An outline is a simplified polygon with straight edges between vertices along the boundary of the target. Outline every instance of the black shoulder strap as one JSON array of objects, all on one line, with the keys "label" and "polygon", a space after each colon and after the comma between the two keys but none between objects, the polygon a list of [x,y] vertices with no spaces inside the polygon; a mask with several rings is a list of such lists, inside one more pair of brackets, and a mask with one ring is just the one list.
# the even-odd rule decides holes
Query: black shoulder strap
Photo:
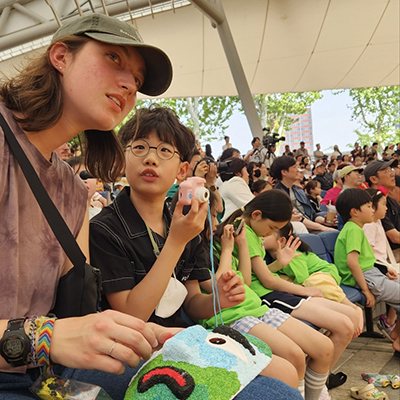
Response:
[{"label": "black shoulder strap", "polygon": [[84,272],[83,268],[87,259],[82,252],[73,235],[45,189],[32,165],[14,135],[2,114],[0,114],[0,124],[4,131],[6,139],[25,176],[27,181],[51,228],[66,254],[75,267],[82,268],[82,272]]}]

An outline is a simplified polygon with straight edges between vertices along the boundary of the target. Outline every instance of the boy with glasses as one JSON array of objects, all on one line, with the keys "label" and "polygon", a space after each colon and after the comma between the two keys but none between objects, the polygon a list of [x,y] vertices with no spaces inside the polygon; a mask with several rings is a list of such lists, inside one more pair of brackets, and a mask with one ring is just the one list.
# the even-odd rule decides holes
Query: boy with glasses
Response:
[{"label": "boy with glasses", "polygon": [[[125,174],[130,186],[123,189],[111,205],[107,207],[90,222],[90,246],[91,262],[101,269],[103,277],[103,308],[110,308],[165,326],[187,326],[181,315],[181,305],[192,319],[210,318],[214,314],[212,296],[200,293],[199,283],[210,279],[207,257],[198,234],[203,230],[208,204],[193,200],[189,214],[182,215],[183,205],[178,203],[172,218],[165,203],[166,194],[175,179],[184,181],[195,145],[195,138],[192,132],[180,123],[175,113],[167,108],[156,107],[140,110],[121,128],[118,135],[125,150],[126,166]],[[238,275],[229,273],[218,280],[221,308],[238,304],[244,300],[244,287]],[[162,298],[165,292],[170,294],[167,305]]]}]

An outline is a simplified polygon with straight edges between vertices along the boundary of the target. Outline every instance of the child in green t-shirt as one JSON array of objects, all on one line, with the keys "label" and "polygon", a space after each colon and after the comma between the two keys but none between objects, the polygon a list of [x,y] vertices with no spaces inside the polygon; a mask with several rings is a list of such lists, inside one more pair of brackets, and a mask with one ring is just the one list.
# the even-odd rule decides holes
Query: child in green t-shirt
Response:
[{"label": "child in green t-shirt", "polygon": [[[305,384],[305,399],[318,399],[324,386],[328,372],[332,364],[326,357],[321,357],[321,346],[333,349],[332,355],[336,356],[337,349],[333,346],[333,342],[329,343],[326,337],[295,318],[289,317],[287,313],[275,307],[268,308],[264,303],[264,308],[260,310],[263,304],[257,292],[253,288],[250,253],[248,241],[255,241],[261,252],[261,238],[251,234],[254,228],[265,236],[270,234],[287,223],[291,217],[292,207],[289,197],[281,191],[271,190],[257,196],[245,206],[245,211],[238,210],[225,222],[218,227],[216,234],[216,244],[214,254],[218,257],[215,261],[219,264],[216,276],[228,270],[238,271],[242,275],[246,289],[246,300],[238,306],[222,311],[223,321],[243,333],[249,333],[265,341],[271,348],[272,352],[288,359],[289,353],[295,344],[311,357],[306,367],[304,363],[304,353],[301,357],[301,364],[297,363],[297,369],[302,368],[299,389]],[[280,254],[280,262],[287,263],[293,256],[298,242],[289,241]],[[337,348],[344,349],[351,339],[353,328],[351,321],[345,316],[339,315],[343,322],[340,326],[348,327],[348,336],[344,335],[343,347],[339,342]],[[316,316],[326,315],[326,311],[322,306],[308,307],[309,301],[301,297],[302,307],[310,309],[315,317],[314,323],[322,320]],[[246,224],[241,233],[236,239],[234,243],[232,222],[241,215]],[[205,323],[210,326],[215,323],[213,319],[208,319]],[[211,290],[202,285],[205,290]],[[305,382],[301,381],[305,375]],[[280,318],[285,315],[285,319]]]},{"label": "child in green t-shirt", "polygon": [[[294,284],[298,284],[307,287],[316,287],[321,289],[323,297],[351,307],[354,310],[351,313],[347,307],[343,307],[341,312],[347,315],[353,321],[355,328],[353,337],[357,337],[362,331],[364,323],[362,309],[348,300],[342,289],[339,285],[341,281],[338,271],[335,265],[318,257],[305,242],[302,241],[296,253],[298,256],[293,258],[288,265],[284,266],[277,271],[281,278],[289,277]],[[283,248],[293,234],[293,228],[290,222],[285,226],[274,233],[274,235],[264,238],[263,243],[268,256],[275,261],[278,248]]]},{"label": "child in green t-shirt", "polygon": [[345,189],[338,197],[336,204],[337,211],[346,222],[337,239],[335,247],[335,263],[339,271],[343,284],[360,288],[366,297],[366,306],[371,307],[378,301],[384,301],[395,308],[398,315],[400,310],[400,301],[399,297],[400,287],[400,282],[399,278],[386,271],[382,271],[375,266],[375,256],[363,230],[364,224],[373,222],[374,216],[374,211],[370,194],[364,190],[358,189]]}]

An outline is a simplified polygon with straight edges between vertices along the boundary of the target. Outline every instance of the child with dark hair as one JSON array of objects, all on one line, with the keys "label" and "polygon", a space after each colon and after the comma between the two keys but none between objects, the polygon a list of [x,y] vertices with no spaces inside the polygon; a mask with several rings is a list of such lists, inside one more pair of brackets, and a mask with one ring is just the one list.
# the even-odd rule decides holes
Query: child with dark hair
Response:
[{"label": "child with dark hair", "polygon": [[[249,333],[264,340],[268,345],[271,341],[273,355],[270,363],[261,374],[281,380],[292,387],[297,388],[299,379],[305,367],[300,367],[298,371],[295,367],[303,363],[304,357],[300,348],[287,337],[272,327],[264,323],[260,323],[259,329],[250,330]],[[214,242],[212,258],[216,271],[215,276],[217,280],[225,272],[233,270],[244,280],[249,280],[251,269],[246,236],[246,230],[244,226],[238,235],[233,235],[234,229],[233,225],[229,224],[224,227],[221,237],[214,237]],[[241,318],[246,316],[261,317],[268,312],[268,307],[262,304],[260,298],[245,284],[246,300],[239,305],[224,309],[219,311],[216,316],[199,321],[205,328],[212,329],[216,328],[216,322],[231,325]],[[218,200],[214,193],[210,193],[209,203],[210,217],[206,220],[204,229],[201,235],[203,244],[206,250],[206,254],[210,254],[210,245],[211,235],[216,230],[218,225],[217,214]],[[212,293],[211,281],[200,283],[200,286],[205,293]],[[285,343],[284,350],[277,349],[273,344],[280,340]],[[232,253],[235,242],[239,255],[235,258]],[[261,329],[263,334],[258,333]]]},{"label": "child with dark hair", "polygon": [[309,180],[306,185],[305,188],[306,194],[307,192],[307,197],[312,207],[316,213],[321,212],[321,207],[320,203],[321,197],[321,191],[322,191],[320,182],[316,180]]},{"label": "child with dark hair", "polygon": [[[361,333],[364,323],[362,309],[349,301],[340,286],[341,280],[336,266],[320,258],[315,254],[311,250],[307,243],[302,241],[296,252],[297,256],[292,259],[288,264],[277,271],[281,277],[289,277],[294,283],[307,287],[316,287],[320,289],[324,298],[349,306],[354,310],[350,311],[347,307],[339,308],[339,312],[345,314],[353,321],[354,327],[354,333],[353,337],[357,337]],[[275,238],[268,237],[263,240],[264,247],[267,252],[267,262],[275,260],[278,247],[283,248],[293,235],[293,225],[289,223],[275,232]]]},{"label": "child with dark hair", "polygon": [[[354,324],[347,315],[337,311],[342,305],[330,301],[322,298],[321,290],[315,287],[303,287],[281,279],[275,272],[288,264],[296,256],[295,251],[299,243],[299,239],[290,238],[283,249],[279,245],[276,255],[277,260],[267,266],[264,260],[265,252],[263,245],[263,238],[269,237],[276,241],[274,232],[287,224],[291,217],[292,211],[291,200],[285,193],[279,190],[270,190],[257,196],[245,206],[235,212],[218,228],[217,235],[219,237],[225,225],[233,222],[239,217],[245,221],[252,273],[250,287],[263,301],[270,308],[278,310],[331,331],[330,339],[334,345],[333,357],[327,369],[320,366],[316,369],[316,364],[308,363],[305,376],[306,387],[313,382],[314,390],[313,395],[318,394],[317,399],[323,388],[329,371],[335,364],[350,341],[355,330]],[[288,331],[284,330],[291,324],[282,324],[282,332],[298,343],[310,357],[315,357],[314,346],[312,350],[308,348],[312,340],[298,341],[302,335],[296,329]],[[248,328],[248,325],[237,324],[237,330]],[[349,307],[348,314],[354,313]]]},{"label": "child with dark hair", "polygon": [[233,212],[247,203],[254,197],[249,187],[249,174],[247,168],[247,162],[242,159],[234,157],[224,161],[227,163],[227,168],[219,174],[223,182],[222,186],[219,188],[219,192],[225,203],[225,212],[222,221]]},{"label": "child with dark hair", "polygon": [[267,181],[261,179],[254,182],[251,189],[254,196],[255,196],[265,191],[273,189],[272,185]]},{"label": "child with dark hair", "polygon": [[335,245],[335,263],[339,271],[343,284],[360,288],[367,299],[366,303],[367,307],[372,307],[376,301],[384,301],[395,308],[398,314],[400,310],[400,302],[398,294],[400,289],[400,279],[392,279],[385,275],[381,271],[376,265],[376,260],[373,251],[363,230],[365,224],[373,222],[374,218],[374,212],[371,195],[365,190],[351,188],[341,192],[337,199],[336,206],[338,212],[346,222],[343,229],[340,232]]},{"label": "child with dark hair", "polygon": [[[386,200],[386,196],[387,190],[380,186],[379,189],[367,189],[366,191],[371,195],[374,212],[373,222],[367,223],[363,226],[363,230],[372,249],[376,259],[377,264],[381,265],[380,267],[385,273],[385,267],[387,270],[386,274],[390,279],[396,279],[398,275],[397,271],[388,264],[387,241],[384,229],[382,225],[381,221],[385,216],[387,211]],[[396,318],[396,310],[390,306],[387,316],[383,314],[379,316],[378,327],[387,338],[395,326]]]}]

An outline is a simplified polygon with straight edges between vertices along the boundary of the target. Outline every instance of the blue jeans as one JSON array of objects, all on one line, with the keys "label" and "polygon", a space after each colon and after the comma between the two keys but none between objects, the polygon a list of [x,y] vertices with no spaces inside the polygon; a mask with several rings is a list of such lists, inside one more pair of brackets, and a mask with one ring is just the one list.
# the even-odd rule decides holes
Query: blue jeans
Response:
[{"label": "blue jeans", "polygon": [[[110,396],[114,400],[123,400],[125,392],[133,375],[136,373],[137,369],[133,368],[126,368],[124,374],[118,376],[95,370],[78,370],[60,367],[56,367],[54,372],[60,376],[98,385],[102,387]],[[235,397],[236,400],[302,400],[300,392],[290,387],[278,380],[261,376],[258,376]],[[30,370],[25,374],[12,374],[0,373],[0,400],[14,400],[37,399],[29,390],[29,388],[39,376],[38,371]]]}]

